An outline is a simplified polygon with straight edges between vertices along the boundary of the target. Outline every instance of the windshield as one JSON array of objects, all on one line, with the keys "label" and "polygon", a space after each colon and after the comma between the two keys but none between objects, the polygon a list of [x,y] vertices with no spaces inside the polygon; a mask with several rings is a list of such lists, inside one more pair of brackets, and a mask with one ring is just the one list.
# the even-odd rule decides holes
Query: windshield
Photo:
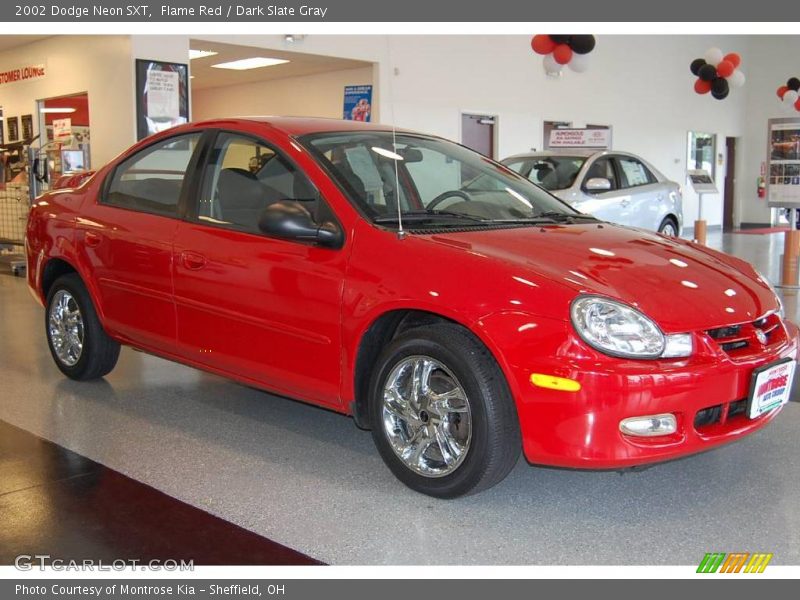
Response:
[{"label": "windshield", "polygon": [[546,216],[552,220],[562,217],[578,217],[576,211],[522,177],[516,176],[484,156],[456,144],[441,139],[409,134],[397,134],[394,140],[391,132],[349,132],[318,134],[304,137],[302,141],[312,148],[359,208],[376,222],[390,224],[397,221],[398,202],[407,226],[436,217],[437,226],[449,220],[458,226],[468,225],[519,222]]},{"label": "windshield", "polygon": [[503,162],[506,166],[522,175],[538,185],[550,191],[566,189],[572,187],[578,174],[586,160],[586,157],[568,156],[547,156],[543,157],[532,157],[512,159]]}]

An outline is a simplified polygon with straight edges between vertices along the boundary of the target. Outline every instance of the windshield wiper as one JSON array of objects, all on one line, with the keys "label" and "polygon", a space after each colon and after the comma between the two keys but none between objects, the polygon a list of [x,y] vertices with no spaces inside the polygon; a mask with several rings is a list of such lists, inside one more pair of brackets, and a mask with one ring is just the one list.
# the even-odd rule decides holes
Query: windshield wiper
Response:
[{"label": "windshield wiper", "polygon": [[577,219],[582,220],[598,221],[598,219],[592,215],[580,213],[563,213],[559,211],[545,211],[545,212],[538,214],[537,217],[542,217],[551,219],[557,222],[565,222],[570,223]]},{"label": "windshield wiper", "polygon": [[[472,221],[473,222],[487,223],[491,221],[484,218],[479,217],[462,213],[433,209],[435,210],[429,210],[407,211],[402,213],[402,219],[414,222],[438,220],[451,220],[455,219]],[[373,221],[378,224],[394,223],[398,221],[398,214],[392,214],[374,218]]]}]

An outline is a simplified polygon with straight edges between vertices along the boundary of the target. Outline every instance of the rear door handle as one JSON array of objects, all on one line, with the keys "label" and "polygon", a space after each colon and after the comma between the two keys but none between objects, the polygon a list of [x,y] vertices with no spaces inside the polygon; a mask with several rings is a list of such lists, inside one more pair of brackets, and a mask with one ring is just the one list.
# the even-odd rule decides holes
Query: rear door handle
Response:
[{"label": "rear door handle", "polygon": [[620,203],[623,207],[627,207],[630,203],[631,202],[629,198],[623,198]]},{"label": "rear door handle", "polygon": [[207,259],[203,256],[193,252],[188,252],[186,251],[181,253],[181,260],[184,267],[190,270],[201,270],[207,265]]},{"label": "rear door handle", "polygon": [[85,231],[84,236],[85,244],[89,247],[97,247],[100,243],[102,238],[99,234],[92,231]]}]

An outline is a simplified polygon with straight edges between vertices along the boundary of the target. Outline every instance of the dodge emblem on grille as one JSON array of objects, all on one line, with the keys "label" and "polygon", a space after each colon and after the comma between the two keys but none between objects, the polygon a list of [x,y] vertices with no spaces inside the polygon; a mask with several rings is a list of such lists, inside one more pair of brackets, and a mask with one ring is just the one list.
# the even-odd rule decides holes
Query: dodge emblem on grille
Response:
[{"label": "dodge emblem on grille", "polygon": [[755,335],[759,342],[764,346],[767,342],[767,336],[763,331],[759,329],[755,329]]}]

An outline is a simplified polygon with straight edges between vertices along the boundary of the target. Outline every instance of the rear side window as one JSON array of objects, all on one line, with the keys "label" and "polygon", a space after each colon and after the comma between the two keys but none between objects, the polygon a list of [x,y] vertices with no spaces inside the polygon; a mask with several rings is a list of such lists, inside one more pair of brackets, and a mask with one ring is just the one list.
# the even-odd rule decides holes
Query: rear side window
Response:
[{"label": "rear side window", "polygon": [[103,203],[127,209],[167,216],[176,216],[182,188],[190,161],[201,137],[199,132],[169,138],[147,147],[123,162],[116,168],[106,191]]},{"label": "rear side window", "polygon": [[628,157],[618,157],[618,161],[622,175],[622,187],[635,187],[652,183],[656,181],[652,174],[642,162],[636,159]]}]

